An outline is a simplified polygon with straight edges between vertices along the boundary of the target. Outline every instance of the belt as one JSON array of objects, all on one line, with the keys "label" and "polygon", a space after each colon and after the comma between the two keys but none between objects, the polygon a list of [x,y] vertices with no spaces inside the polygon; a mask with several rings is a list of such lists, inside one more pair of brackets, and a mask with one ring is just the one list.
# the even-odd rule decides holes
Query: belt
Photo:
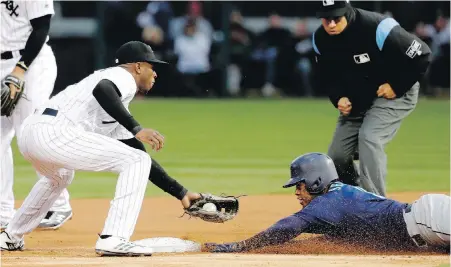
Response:
[{"label": "belt", "polygon": [[[14,58],[14,54],[13,51],[8,51],[1,53],[1,58],[2,60],[6,60]],[[25,50],[23,49],[18,51],[21,56]]]},{"label": "belt", "polygon": [[410,213],[411,211],[412,204],[411,206],[411,204],[407,204],[407,207],[403,210],[405,210],[405,213]]},{"label": "belt", "polygon": [[[415,244],[419,247],[427,247],[427,245],[426,241],[422,238],[420,234],[415,234],[417,235],[411,236],[411,237]],[[411,211],[412,205],[410,204],[409,203],[405,209],[404,208],[405,214],[406,214],[410,213],[412,210]]]},{"label": "belt", "polygon": [[58,110],[53,109],[49,108],[47,108],[43,111],[42,115],[56,116],[58,114]]}]

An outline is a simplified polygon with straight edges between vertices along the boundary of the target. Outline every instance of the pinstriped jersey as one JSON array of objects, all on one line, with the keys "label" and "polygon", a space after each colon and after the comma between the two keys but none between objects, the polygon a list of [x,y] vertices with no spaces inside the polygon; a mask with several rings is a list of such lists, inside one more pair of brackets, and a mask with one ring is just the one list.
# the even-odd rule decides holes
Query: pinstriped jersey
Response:
[{"label": "pinstriped jersey", "polygon": [[104,135],[118,135],[111,132],[114,130],[123,129],[118,122],[113,119],[100,105],[93,95],[93,90],[101,80],[106,79],[114,83],[120,92],[123,105],[128,110],[129,104],[137,91],[137,85],[132,75],[126,70],[120,67],[112,67],[96,71],[79,82],[69,86],[49,100],[42,108],[51,108],[56,109],[60,113],[80,127],[87,131],[98,133]]},{"label": "pinstriped jersey", "polygon": [[[8,51],[16,51],[24,48],[32,30],[30,20],[47,15],[54,15],[54,10],[53,1],[46,0],[22,1],[4,1],[2,0],[0,5],[1,11],[1,49],[0,47],[1,52]],[[47,36],[47,42],[50,37]]]}]

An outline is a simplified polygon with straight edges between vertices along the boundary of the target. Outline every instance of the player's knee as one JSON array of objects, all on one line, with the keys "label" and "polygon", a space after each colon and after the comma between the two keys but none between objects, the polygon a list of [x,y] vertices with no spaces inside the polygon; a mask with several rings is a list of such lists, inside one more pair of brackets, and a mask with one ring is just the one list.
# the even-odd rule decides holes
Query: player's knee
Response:
[{"label": "player's knee", "polygon": [[58,172],[60,179],[61,177],[61,183],[63,187],[67,187],[68,186],[72,183],[74,176],[74,171],[72,170],[62,169]]},{"label": "player's knee", "polygon": [[137,153],[135,162],[143,165],[150,169],[152,161],[151,158],[148,153],[145,152],[140,150],[136,150]]}]

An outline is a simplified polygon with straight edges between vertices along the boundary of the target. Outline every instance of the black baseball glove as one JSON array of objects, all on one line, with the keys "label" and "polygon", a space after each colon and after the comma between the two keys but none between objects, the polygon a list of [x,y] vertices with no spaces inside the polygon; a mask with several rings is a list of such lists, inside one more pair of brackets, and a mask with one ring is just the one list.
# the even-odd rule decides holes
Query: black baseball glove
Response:
[{"label": "black baseball glove", "polygon": [[[200,194],[201,198],[193,201],[193,202],[189,208],[185,209],[185,213],[193,217],[197,217],[207,222],[220,223],[233,219],[238,213],[239,207],[238,197],[232,196],[218,196],[207,193],[208,194]],[[217,208],[209,209],[204,209],[204,205],[208,203],[212,203]]]},{"label": "black baseball glove", "polygon": [[[1,81],[1,116],[11,116],[11,115],[23,93],[25,82],[20,79],[12,75],[8,75],[3,79]],[[10,84],[13,84],[17,89],[18,87],[19,91],[16,91],[15,97],[11,99],[11,91]]]}]

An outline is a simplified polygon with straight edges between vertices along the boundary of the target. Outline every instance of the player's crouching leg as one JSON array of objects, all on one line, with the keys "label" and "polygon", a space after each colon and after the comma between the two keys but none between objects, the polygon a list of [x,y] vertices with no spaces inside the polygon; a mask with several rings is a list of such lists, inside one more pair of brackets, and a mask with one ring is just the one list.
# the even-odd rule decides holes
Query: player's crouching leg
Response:
[{"label": "player's crouching leg", "polygon": [[100,235],[96,244],[96,254],[103,256],[151,256],[153,249],[145,246],[139,245],[129,241],[130,238],[133,233],[142,204],[150,171],[152,160],[148,154],[140,150],[136,150],[136,154],[132,158],[132,163],[121,166],[121,170],[118,181],[114,198],[111,202],[110,209],[101,235]]}]

